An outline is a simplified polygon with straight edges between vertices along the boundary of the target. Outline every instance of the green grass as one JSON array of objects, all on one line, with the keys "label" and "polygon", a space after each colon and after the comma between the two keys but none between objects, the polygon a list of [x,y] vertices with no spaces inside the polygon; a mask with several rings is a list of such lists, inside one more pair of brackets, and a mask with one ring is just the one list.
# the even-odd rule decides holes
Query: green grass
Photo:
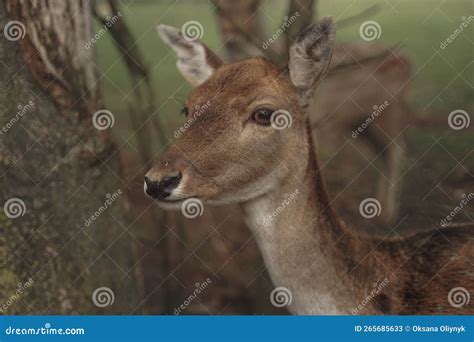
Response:
[{"label": "green grass", "polygon": [[[377,3],[382,6],[382,10],[373,17],[360,20],[376,20],[383,30],[379,41],[389,45],[399,42],[403,43],[403,48],[411,57],[414,63],[414,76],[412,84],[412,102],[420,115],[428,115],[433,112],[448,112],[459,108],[469,110],[473,103],[472,91],[474,68],[472,63],[474,22],[445,49],[441,50],[440,45],[461,23],[461,17],[472,15],[473,6],[471,0],[402,0],[398,3],[392,0],[383,1],[365,0],[341,0],[335,1],[321,0],[319,6],[319,15],[332,15],[338,20],[352,16]],[[189,20],[199,21],[204,27],[203,41],[222,55],[221,42],[214,14],[210,4],[206,1],[176,1],[151,2],[135,1],[128,7],[123,9],[123,15],[133,32],[147,64],[150,68],[154,85],[157,92],[156,97],[160,107],[160,113],[166,124],[174,128],[182,119],[177,115],[190,88],[184,83],[175,66],[175,57],[160,40],[157,34],[156,25],[162,23],[179,27]],[[118,130],[126,132],[128,124],[125,114],[125,104],[124,97],[131,93],[125,68],[115,47],[108,36],[103,36],[97,44],[100,65],[104,75],[102,79],[106,104],[116,115]],[[280,25],[286,9],[286,1],[268,0],[261,10],[270,35]],[[362,41],[359,35],[359,23],[339,29],[338,41]]]}]

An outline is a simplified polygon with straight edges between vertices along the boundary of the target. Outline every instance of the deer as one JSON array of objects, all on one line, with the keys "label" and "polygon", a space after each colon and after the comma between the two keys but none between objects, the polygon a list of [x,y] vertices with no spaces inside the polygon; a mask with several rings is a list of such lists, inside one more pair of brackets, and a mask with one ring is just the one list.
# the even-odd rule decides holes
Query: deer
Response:
[{"label": "deer", "polygon": [[[399,51],[394,51],[379,43],[339,42],[335,46],[329,73],[321,83],[311,102],[309,111],[315,142],[322,147],[327,155],[331,156],[342,147],[344,143],[352,143],[357,150],[366,145],[376,157],[377,180],[373,196],[377,199],[384,210],[376,218],[378,222],[387,225],[394,223],[398,216],[401,185],[401,172],[405,155],[404,131],[414,116],[408,102],[408,92],[411,76],[411,61],[407,55]],[[361,158],[370,158],[363,149]],[[352,64],[352,67],[341,68],[341,66]]]},{"label": "deer", "polygon": [[[354,145],[355,156],[363,160],[374,159],[373,165],[376,170],[376,180],[370,189],[370,196],[376,198],[384,210],[373,219],[385,225],[392,225],[399,216],[399,201],[402,185],[402,172],[406,148],[403,134],[414,115],[408,101],[411,76],[411,62],[409,56],[395,47],[388,47],[376,41],[336,42],[328,73],[319,86],[309,110],[316,145],[321,147],[320,151],[323,163],[349,143]],[[280,39],[268,45],[268,40],[262,45],[258,38],[268,36],[257,9],[259,1],[214,1],[220,29],[225,49],[226,60],[234,62],[249,56],[263,55],[276,63],[285,62],[286,48],[294,39],[298,30],[311,20],[312,2],[293,2],[295,8],[290,7],[285,23],[289,24],[289,17],[295,20],[285,30]]]},{"label": "deer", "polygon": [[[246,223],[254,235],[274,285],[285,288],[291,295],[288,307],[290,313],[298,315],[400,314],[474,314],[474,305],[469,298],[474,286],[474,244],[472,231],[467,227],[428,230],[401,237],[366,235],[345,224],[333,211],[314,149],[308,110],[315,91],[327,73],[335,43],[336,27],[332,17],[324,17],[305,30],[291,46],[287,67],[280,68],[262,57],[254,57],[233,63],[223,63],[212,50],[198,40],[189,40],[178,29],[160,24],[158,30],[161,38],[178,55],[177,68],[192,87],[184,111],[193,120],[167,151],[154,163],[144,178],[144,192],[165,210],[179,210],[190,198],[208,205],[239,203],[242,207]],[[203,102],[211,104],[201,111]],[[198,109],[200,115],[192,117]],[[459,295],[464,299],[460,304]]]}]

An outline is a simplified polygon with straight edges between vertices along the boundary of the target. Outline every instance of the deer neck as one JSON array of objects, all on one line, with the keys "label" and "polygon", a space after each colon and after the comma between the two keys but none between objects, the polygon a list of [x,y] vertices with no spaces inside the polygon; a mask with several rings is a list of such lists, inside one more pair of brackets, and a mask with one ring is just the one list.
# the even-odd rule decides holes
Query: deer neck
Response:
[{"label": "deer neck", "polygon": [[308,137],[306,166],[293,171],[294,176],[271,192],[243,204],[246,220],[256,239],[263,256],[265,263],[276,287],[285,287],[292,293],[292,302],[289,307],[292,312],[299,314],[346,314],[350,312],[355,297],[346,283],[341,283],[344,276],[340,274],[344,267],[344,254],[348,251],[341,251],[336,241],[344,235],[343,228],[332,211],[314,152],[311,136]]}]

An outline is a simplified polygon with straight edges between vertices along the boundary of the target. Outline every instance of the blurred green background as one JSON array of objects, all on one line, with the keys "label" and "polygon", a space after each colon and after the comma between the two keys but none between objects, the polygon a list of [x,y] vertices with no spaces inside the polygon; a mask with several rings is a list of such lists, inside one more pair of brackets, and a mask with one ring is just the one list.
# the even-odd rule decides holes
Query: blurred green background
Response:
[{"label": "blurred green background", "polygon": [[[375,15],[362,18],[350,25],[338,29],[338,41],[364,42],[359,35],[359,25],[368,20],[376,20],[383,31],[378,41],[389,47],[401,42],[403,51],[411,58],[413,67],[409,99],[416,117],[437,118],[436,125],[410,125],[406,132],[406,157],[403,163],[399,185],[401,192],[400,213],[394,226],[384,227],[361,217],[358,208],[361,199],[373,196],[380,172],[374,165],[373,155],[364,156],[350,144],[335,155],[329,157],[324,148],[319,149],[322,169],[337,211],[352,229],[368,228],[379,233],[384,230],[391,234],[432,228],[458,204],[464,194],[474,189],[474,136],[472,128],[456,131],[448,128],[447,115],[455,109],[466,110],[473,118],[474,52],[474,19],[444,50],[439,46],[459,28],[464,19],[474,14],[473,0],[320,0],[317,5],[318,16],[331,15],[338,21],[351,17],[376,4],[382,8]],[[199,259],[190,258],[180,269],[180,283],[188,280],[192,289],[193,280],[208,276],[208,265],[213,265],[222,278],[223,307],[228,303],[228,291],[232,290],[232,304],[227,311],[241,313],[272,312],[267,300],[271,287],[269,279],[261,271],[265,269],[254,244],[246,245],[250,236],[242,221],[242,213],[231,207],[206,208],[206,214],[199,220],[191,223],[172,220],[178,241],[184,240],[187,245],[183,254],[198,248]],[[156,112],[145,113],[144,117],[158,116],[162,121],[169,144],[174,140],[173,133],[186,119],[180,112],[190,88],[176,69],[176,57],[159,39],[156,28],[159,23],[179,27],[191,20],[201,23],[204,29],[203,41],[223,57],[224,51],[213,6],[209,0],[185,1],[169,1],[121,0],[123,17],[132,31],[137,44],[151,73],[158,108]],[[113,130],[117,143],[126,153],[124,165],[132,170],[134,189],[132,200],[139,218],[150,204],[142,194],[142,178],[146,170],[137,160],[136,138],[145,136],[141,130],[135,131],[129,117],[128,100],[134,96],[122,56],[108,35],[102,35],[97,44],[99,65],[106,107],[114,113],[115,123]],[[281,24],[287,11],[288,0],[267,0],[259,10],[270,37]],[[164,249],[160,246],[142,262],[152,295],[156,279],[151,279],[160,271],[156,263]],[[132,230],[146,241],[157,231],[157,222],[151,219],[135,221]],[[201,243],[224,222],[223,238],[217,242]],[[459,222],[474,221],[474,208],[472,204],[456,217]],[[160,146],[157,132],[151,127],[154,133],[147,141],[156,155],[164,149]],[[225,242],[229,252],[228,257],[221,253],[223,249],[215,246]],[[179,282],[174,299],[179,304],[182,286]],[[231,254],[234,261],[221,270],[222,264]],[[154,313],[156,301],[151,298],[146,305]],[[215,301],[218,296],[214,290],[208,302]],[[181,251],[184,247],[178,242],[173,250]],[[97,31],[103,27],[97,23]],[[240,311],[231,311],[238,306]],[[201,259],[206,261],[205,268]]]},{"label": "blurred green background", "polygon": [[[369,18],[361,18],[360,22],[341,28],[338,32],[338,41],[362,41],[359,35],[359,24],[366,20],[376,20],[383,30],[379,41],[389,45],[402,42],[404,51],[408,52],[414,62],[411,101],[418,115],[424,116],[460,108],[465,109],[472,108],[473,100],[474,70],[473,58],[474,54],[474,21],[443,50],[439,46],[462,24],[462,17],[467,18],[474,13],[474,3],[469,0],[402,0],[398,1],[352,0],[321,0],[318,4],[318,16],[330,15],[339,20],[352,16],[375,4],[380,6],[381,10]],[[156,29],[157,24],[164,24],[180,27],[189,20],[199,21],[204,27],[203,41],[223,56],[223,48],[212,3],[206,0],[170,1],[122,0],[121,11],[135,37],[136,41],[152,74],[159,111],[155,114],[161,117],[165,126],[170,128],[168,137],[172,140],[172,133],[184,119],[179,113],[189,89],[175,67],[175,56],[159,39]],[[116,48],[108,35],[103,35],[97,44],[100,67],[104,75],[102,79],[106,106],[116,114],[116,124],[115,131],[118,138],[127,139],[129,123],[125,105],[125,98],[131,96],[131,90],[125,67]],[[260,10],[270,36],[281,23],[286,11],[287,2],[279,0],[267,0]]]}]

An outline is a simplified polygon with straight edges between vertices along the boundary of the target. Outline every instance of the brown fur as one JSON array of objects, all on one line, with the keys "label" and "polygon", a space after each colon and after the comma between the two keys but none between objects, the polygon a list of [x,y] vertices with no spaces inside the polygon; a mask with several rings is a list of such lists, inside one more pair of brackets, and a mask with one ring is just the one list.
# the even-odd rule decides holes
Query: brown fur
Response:
[{"label": "brown fur", "polygon": [[[219,66],[212,76],[193,89],[187,101],[188,115],[194,121],[163,157],[146,175],[156,182],[167,175],[179,171],[182,175],[178,200],[158,202],[165,207],[169,205],[179,208],[185,198],[194,197],[211,204],[241,202],[245,210],[247,221],[255,236],[275,285],[288,287],[293,294],[292,312],[303,314],[334,314],[349,313],[362,302],[378,283],[387,279],[387,284],[357,312],[363,314],[474,314],[473,300],[461,308],[450,307],[447,294],[453,287],[464,287],[471,291],[474,284],[474,242],[471,228],[451,228],[420,233],[400,239],[363,236],[347,228],[336,216],[331,208],[315,155],[308,116],[306,112],[305,97],[311,90],[303,87],[314,85],[314,79],[305,80],[301,70],[290,70],[302,66],[293,60],[288,74],[262,58],[252,58],[240,62]],[[320,79],[331,59],[327,49],[332,47],[334,31],[331,20],[323,18],[323,23],[308,30],[303,38],[305,50],[296,45],[294,50],[309,55],[297,56],[297,60],[305,59],[304,67],[309,67],[308,58],[314,62],[313,76]],[[291,127],[280,131],[251,121],[251,113],[263,106],[274,110],[283,109],[291,113],[293,121]],[[288,194],[297,190],[299,195],[268,225],[264,224],[265,215],[271,214]],[[201,115],[194,115],[209,100],[210,105]],[[295,74],[300,88],[293,85]]]}]

